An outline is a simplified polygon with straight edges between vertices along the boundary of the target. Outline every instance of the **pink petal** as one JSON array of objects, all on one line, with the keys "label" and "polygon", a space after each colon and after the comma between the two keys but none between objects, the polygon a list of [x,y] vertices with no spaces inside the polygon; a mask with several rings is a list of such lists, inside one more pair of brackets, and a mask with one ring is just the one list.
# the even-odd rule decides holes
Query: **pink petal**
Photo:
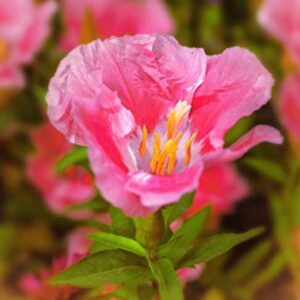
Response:
[{"label": "pink petal", "polygon": [[180,199],[183,195],[196,189],[203,168],[202,165],[202,161],[198,161],[192,166],[177,174],[166,176],[161,176],[153,175],[139,171],[133,172],[130,174],[125,186],[125,189],[140,196],[142,204],[147,207],[154,208],[169,204],[175,202]]},{"label": "pink petal", "polygon": [[248,184],[242,176],[238,174],[238,172],[232,164],[219,164],[214,167],[203,172],[202,176],[201,176],[198,188],[192,205],[185,215],[188,216],[192,215],[208,204],[212,205],[213,211],[215,215],[218,215],[230,212],[233,209],[236,202],[240,200],[246,196],[249,190]]},{"label": "pink petal", "polygon": [[19,43],[18,42],[17,49],[19,58],[22,63],[27,63],[31,61],[35,53],[40,49],[46,38],[49,34],[50,30],[50,26],[49,22],[55,12],[57,7],[55,2],[50,0],[38,6],[35,10],[34,16],[32,18],[31,22]]},{"label": "pink petal", "polygon": [[23,75],[21,71],[18,67],[10,66],[1,66],[0,69],[0,88],[20,87],[23,87],[25,82],[25,80]]},{"label": "pink petal", "polygon": [[61,44],[66,51],[70,50],[79,44],[84,13],[88,10],[92,13],[96,23],[97,30],[101,39],[105,39],[112,36],[122,36],[126,34],[151,33],[171,33],[174,28],[174,23],[169,14],[162,0],[147,0],[140,2],[133,0],[103,0],[99,1],[77,0],[64,0],[64,9],[63,9],[66,32]]},{"label": "pink petal", "polygon": [[288,77],[284,82],[281,88],[279,106],[279,115],[282,122],[284,126],[296,141],[300,144],[300,124],[299,120],[300,112],[300,103],[299,99],[300,91],[300,74],[295,74]]},{"label": "pink petal", "polygon": [[261,25],[265,28],[275,37],[289,50],[296,59],[300,62],[300,2],[297,0],[288,0],[284,2],[284,6],[281,0],[265,0],[258,14],[258,19]]},{"label": "pink petal", "polygon": [[238,159],[244,155],[248,151],[253,147],[263,142],[267,142],[276,144],[280,144],[283,142],[283,138],[279,131],[272,127],[265,125],[258,125],[255,127],[233,144],[233,145],[226,149],[221,149],[207,154],[203,157],[204,161],[205,168],[209,168],[220,163],[232,161]]},{"label": "pink petal", "polygon": [[154,208],[149,208],[142,205],[140,201],[140,197],[129,191],[124,188],[127,178],[127,174],[110,161],[105,154],[105,153],[98,148],[91,147],[89,150],[89,156],[92,168],[96,176],[96,184],[100,191],[102,195],[112,203],[112,204],[121,209],[129,216],[138,216],[142,217],[152,212]]},{"label": "pink petal", "polygon": [[209,141],[214,148],[222,147],[224,134],[242,117],[251,115],[256,110],[257,110],[269,100],[271,93],[271,88],[273,84],[273,80],[270,74],[261,64],[256,57],[247,50],[235,47],[225,50],[223,54],[214,56],[209,59],[206,77],[204,83],[197,89],[192,105],[192,112],[193,126],[198,132],[198,138],[203,137],[209,133]]}]

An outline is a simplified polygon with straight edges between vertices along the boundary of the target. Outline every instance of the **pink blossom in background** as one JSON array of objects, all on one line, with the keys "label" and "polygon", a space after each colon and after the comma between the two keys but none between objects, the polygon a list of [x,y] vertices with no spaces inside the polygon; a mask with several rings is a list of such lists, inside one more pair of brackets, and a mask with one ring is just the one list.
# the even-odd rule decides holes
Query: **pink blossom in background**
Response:
[{"label": "pink blossom in background", "polygon": [[67,259],[68,265],[71,265],[73,262],[78,260],[84,257],[88,254],[88,251],[92,243],[87,237],[88,234],[93,232],[96,229],[88,228],[81,228],[75,230],[68,235],[66,239],[68,252],[67,255]]},{"label": "pink blossom in background", "polygon": [[213,215],[218,216],[231,212],[237,202],[247,196],[248,190],[247,182],[239,174],[234,165],[228,163],[226,164],[221,164],[205,171],[200,179],[200,182],[192,205],[185,215],[185,217],[189,217],[197,212],[206,205],[212,205]]},{"label": "pink blossom in background", "polygon": [[282,43],[285,48],[289,51],[296,60],[300,63],[300,0],[287,0],[283,2],[282,0],[265,0],[259,12],[258,17],[260,24]]},{"label": "pink blossom in background", "polygon": [[[61,157],[72,149],[71,145],[65,140],[64,136],[59,133],[50,123],[46,123],[33,131],[31,137],[34,145],[36,149],[36,153],[30,156],[27,161],[26,168],[27,175],[29,179],[42,195],[46,204],[54,213],[61,214],[65,213],[70,206],[86,202],[94,196],[92,178],[88,172],[81,166],[72,166],[68,168],[61,174],[57,174],[55,169],[58,161]],[[90,216],[90,212],[81,212],[71,213],[67,215],[76,218],[82,218]]]},{"label": "pink blossom in background", "polygon": [[21,291],[27,296],[34,300],[69,300],[74,299],[71,297],[78,293],[79,289],[74,287],[68,286],[54,286],[49,282],[52,277],[58,274],[63,271],[67,267],[66,258],[62,257],[54,260],[50,269],[42,269],[37,275],[30,273],[26,274],[21,277],[19,284]]},{"label": "pink blossom in background", "polygon": [[278,113],[280,118],[283,125],[287,130],[292,142],[295,146],[295,150],[300,154],[300,123],[299,119],[300,113],[300,101],[299,97],[300,93],[300,74],[298,73],[291,75],[285,79],[282,85],[279,97],[279,102]]},{"label": "pink blossom in background", "polygon": [[156,34],[107,39],[103,42],[98,40],[88,45],[81,46],[72,51],[60,64],[56,73],[50,83],[47,99],[50,120],[71,142],[88,146],[91,165],[96,176],[97,186],[105,198],[131,216],[143,216],[154,211],[162,206],[178,201],[181,196],[196,189],[203,170],[224,162],[238,159],[251,148],[261,142],[282,143],[282,137],[277,130],[268,126],[258,125],[228,148],[224,148],[224,135],[240,118],[250,115],[269,100],[273,82],[272,77],[253,54],[246,50],[237,47],[228,49],[219,55],[207,56],[203,49],[182,47],[173,37]]},{"label": "pink blossom in background", "polygon": [[171,33],[174,29],[174,24],[164,4],[164,0],[146,0],[142,1],[130,0],[64,0],[63,13],[65,28],[65,34],[62,40],[62,46],[67,52],[76,46],[83,43],[87,43],[98,38],[103,39],[113,36],[121,36],[126,34],[149,33]]},{"label": "pink blossom in background", "polygon": [[205,264],[198,264],[193,267],[187,268],[182,268],[178,270],[177,271],[177,275],[178,275],[183,286],[189,282],[192,281],[194,281],[199,278],[205,267]]},{"label": "pink blossom in background", "polygon": [[41,47],[49,33],[50,29],[50,20],[56,9],[56,5],[55,2],[50,0],[38,5],[32,0],[0,0],[0,88],[20,87],[24,85],[24,77],[21,68],[24,64],[30,63],[36,53]]}]

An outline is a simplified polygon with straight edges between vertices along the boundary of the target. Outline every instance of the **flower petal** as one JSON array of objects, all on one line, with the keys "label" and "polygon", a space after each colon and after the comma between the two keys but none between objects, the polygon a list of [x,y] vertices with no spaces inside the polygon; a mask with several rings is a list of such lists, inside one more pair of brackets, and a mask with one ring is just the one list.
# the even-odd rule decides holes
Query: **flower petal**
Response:
[{"label": "flower petal", "polygon": [[89,150],[89,157],[93,171],[96,176],[96,184],[99,189],[101,193],[107,200],[120,209],[129,216],[137,216],[141,217],[146,215],[152,212],[155,208],[144,207],[140,202],[140,198],[137,194],[132,193],[124,188],[127,178],[127,174],[110,161],[107,157],[105,153],[99,148],[91,147]]},{"label": "flower petal", "polygon": [[248,151],[253,147],[263,142],[267,142],[276,144],[280,144],[283,142],[283,138],[279,131],[272,127],[265,125],[258,125],[255,127],[237,141],[227,149],[221,149],[207,154],[203,157],[205,168],[206,169],[216,165],[220,163],[232,161],[238,159],[244,155]]},{"label": "flower petal", "polygon": [[203,168],[202,161],[198,161],[192,166],[177,174],[166,176],[161,176],[153,175],[140,171],[132,172],[129,176],[127,183],[126,181],[125,189],[140,196],[142,204],[146,206],[146,207],[155,208],[175,202],[180,199],[181,196],[196,189]]},{"label": "flower petal", "polygon": [[220,55],[212,56],[209,60],[205,82],[197,89],[192,105],[192,113],[193,126],[198,132],[199,139],[209,134],[209,142],[215,148],[223,147],[223,138],[228,129],[232,127],[240,118],[251,115],[254,111],[258,109],[268,101],[270,97],[273,80],[269,72],[265,69],[254,55],[247,50],[236,47],[226,50]]}]

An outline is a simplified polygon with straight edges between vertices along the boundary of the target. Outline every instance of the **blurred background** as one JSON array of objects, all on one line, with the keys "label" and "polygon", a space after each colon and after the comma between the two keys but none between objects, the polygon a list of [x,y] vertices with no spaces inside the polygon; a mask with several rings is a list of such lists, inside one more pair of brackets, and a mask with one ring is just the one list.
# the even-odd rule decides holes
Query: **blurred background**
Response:
[{"label": "blurred background", "polygon": [[[207,54],[218,54],[228,47],[237,46],[244,47],[255,53],[269,71],[273,74],[275,81],[272,100],[251,117],[243,119],[226,135],[226,142],[230,144],[256,124],[268,124],[280,129],[285,136],[285,143],[280,146],[263,144],[250,151],[244,158],[236,163],[233,176],[242,178],[248,189],[239,195],[228,196],[229,207],[217,209],[206,230],[216,232],[240,232],[259,226],[266,227],[265,233],[260,237],[245,243],[205,266],[200,275],[187,282],[185,287],[186,299],[196,300],[247,299],[270,299],[287,300],[300,299],[300,175],[297,134],[288,127],[284,110],[280,108],[283,82],[297,71],[297,60],[287,41],[278,36],[263,22],[258,22],[258,12],[264,4],[263,0],[177,0],[155,1],[154,7],[142,8],[146,1],[131,0],[138,7],[123,8],[125,2],[112,0],[106,9],[103,0],[95,1],[105,12],[100,12],[86,1],[62,1],[0,0],[0,300],[21,299],[62,300],[85,298],[67,291],[59,296],[49,288],[44,291],[44,296],[38,295],[37,291],[48,273],[55,272],[54,259],[62,257],[70,247],[70,235],[80,228],[94,226],[105,229],[107,204],[99,196],[92,185],[92,175],[87,164],[84,151],[77,149],[76,166],[71,167],[74,157],[63,156],[71,150],[71,146],[47,123],[45,97],[49,82],[62,58],[77,45],[94,39],[129,33],[160,31],[164,33],[173,33],[180,43],[187,46],[204,48]],[[292,106],[289,111],[293,116],[295,130],[300,127],[300,115]],[[230,181],[223,194],[232,192],[236,186]],[[284,4],[293,14],[292,2],[300,2],[296,0]],[[297,35],[300,40],[300,12],[299,14]],[[293,93],[297,96],[297,87],[292,87]],[[91,221],[90,214],[97,214],[96,218]]]}]

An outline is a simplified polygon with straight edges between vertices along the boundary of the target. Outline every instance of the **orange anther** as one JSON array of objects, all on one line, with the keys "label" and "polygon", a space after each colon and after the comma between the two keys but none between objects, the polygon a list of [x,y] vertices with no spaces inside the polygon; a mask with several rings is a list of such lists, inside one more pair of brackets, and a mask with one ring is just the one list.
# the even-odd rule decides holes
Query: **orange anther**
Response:
[{"label": "orange anther", "polygon": [[148,131],[146,126],[144,125],[143,124],[142,140],[139,147],[139,152],[141,156],[144,156],[146,152],[146,144],[148,135]]},{"label": "orange anther", "polygon": [[197,134],[195,132],[189,139],[186,143],[185,146],[185,150],[186,154],[184,162],[187,166],[188,165],[191,159],[191,147],[192,143],[196,137]]}]

